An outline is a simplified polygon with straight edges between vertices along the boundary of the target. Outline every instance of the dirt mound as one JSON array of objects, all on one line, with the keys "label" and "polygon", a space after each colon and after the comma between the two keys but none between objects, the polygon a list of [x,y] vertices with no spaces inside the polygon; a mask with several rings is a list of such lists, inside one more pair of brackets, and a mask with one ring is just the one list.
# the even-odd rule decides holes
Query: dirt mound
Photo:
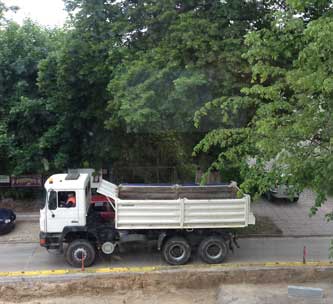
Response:
[{"label": "dirt mound", "polygon": [[[53,296],[46,295],[42,298],[35,299],[23,298],[18,302],[29,304],[79,304],[103,304],[107,303],[118,304],[128,304],[132,303],[139,304],[191,304],[195,303],[199,304],[203,303],[208,304],[223,304],[227,303],[238,304],[311,304],[317,303],[326,304],[332,303],[333,297],[333,292],[330,284],[323,282],[309,284],[303,284],[303,286],[308,286],[320,288],[324,289],[324,298],[319,299],[295,297],[288,297],[287,288],[287,283],[273,284],[225,284],[221,285],[216,288],[200,289],[180,289],[169,287],[161,289],[147,288],[136,290],[127,289],[110,292],[103,290],[96,290],[90,294],[85,292],[80,295],[68,295],[61,296],[60,294]],[[17,303],[18,301],[9,300],[2,302],[0,299],[0,303],[6,304]],[[84,290],[84,285],[81,289]]]},{"label": "dirt mound", "polygon": [[[110,295],[121,296],[125,294],[139,294],[143,295],[147,293],[153,295],[156,293],[160,294],[167,298],[168,294],[176,291],[185,290],[187,294],[193,293],[197,299],[201,293],[207,295],[208,299],[198,303],[214,303],[207,300],[215,297],[219,287],[224,284],[263,284],[274,284],[282,282],[286,284],[291,283],[320,282],[333,283],[333,267],[299,267],[297,268],[279,268],[259,269],[255,268],[229,269],[214,268],[196,269],[194,268],[190,270],[180,269],[159,271],[147,273],[125,273],[102,275],[98,276],[94,275],[87,277],[58,282],[48,282],[42,281],[0,285],[0,301],[9,302],[25,302],[35,300],[43,300],[42,303],[46,303],[44,298],[63,298],[70,299],[73,297],[97,297],[101,295]],[[162,302],[151,302],[154,303],[164,303]]]},{"label": "dirt mound", "polygon": [[[26,299],[22,302],[29,304],[78,304],[76,303],[85,304],[104,304],[108,303],[117,304],[171,304],[191,304],[195,303],[199,304],[203,303],[208,304],[212,304],[216,303],[216,290],[214,289],[205,290],[175,289],[168,289],[166,290],[133,290],[117,291],[109,293],[102,292],[81,296],[60,297],[60,295],[53,297],[46,297],[36,300],[30,300]],[[14,302],[0,302],[2,304],[16,303]]]}]

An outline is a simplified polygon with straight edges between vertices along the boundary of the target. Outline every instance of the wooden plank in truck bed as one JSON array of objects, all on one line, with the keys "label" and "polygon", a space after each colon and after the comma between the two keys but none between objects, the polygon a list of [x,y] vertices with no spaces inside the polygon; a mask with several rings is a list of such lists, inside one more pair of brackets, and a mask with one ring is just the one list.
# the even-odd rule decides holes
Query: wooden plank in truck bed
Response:
[{"label": "wooden plank in truck bed", "polygon": [[237,198],[237,189],[233,187],[227,185],[205,186],[183,186],[179,185],[167,186],[142,186],[122,185],[118,186],[119,191],[118,196],[121,199],[131,199],[135,200],[148,199],[148,200],[155,199],[159,200],[168,199],[188,198],[189,199],[202,199]]}]

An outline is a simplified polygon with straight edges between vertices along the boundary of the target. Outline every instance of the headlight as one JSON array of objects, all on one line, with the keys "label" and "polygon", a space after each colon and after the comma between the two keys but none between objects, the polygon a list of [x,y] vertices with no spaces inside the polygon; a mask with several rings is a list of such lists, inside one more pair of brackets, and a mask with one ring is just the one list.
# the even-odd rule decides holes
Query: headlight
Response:
[{"label": "headlight", "polygon": [[5,219],[4,223],[5,222],[7,224],[11,222],[11,220],[9,219]]}]

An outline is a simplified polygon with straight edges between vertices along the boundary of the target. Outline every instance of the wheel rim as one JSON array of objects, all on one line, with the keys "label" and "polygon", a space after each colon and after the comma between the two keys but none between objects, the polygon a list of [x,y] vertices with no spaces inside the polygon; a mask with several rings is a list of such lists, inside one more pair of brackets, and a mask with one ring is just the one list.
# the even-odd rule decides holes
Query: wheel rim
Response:
[{"label": "wheel rim", "polygon": [[210,259],[215,260],[221,258],[223,255],[223,246],[220,244],[216,242],[213,242],[209,244],[208,245],[206,248],[206,254]]},{"label": "wheel rim", "polygon": [[80,248],[75,249],[73,253],[73,257],[75,261],[80,262],[82,262],[82,259],[86,260],[88,254],[86,249],[82,247],[78,247]]},{"label": "wheel rim", "polygon": [[186,251],[184,247],[182,245],[178,244],[175,244],[171,246],[169,250],[169,254],[172,258],[174,260],[178,262],[182,260],[185,256],[186,255]]}]

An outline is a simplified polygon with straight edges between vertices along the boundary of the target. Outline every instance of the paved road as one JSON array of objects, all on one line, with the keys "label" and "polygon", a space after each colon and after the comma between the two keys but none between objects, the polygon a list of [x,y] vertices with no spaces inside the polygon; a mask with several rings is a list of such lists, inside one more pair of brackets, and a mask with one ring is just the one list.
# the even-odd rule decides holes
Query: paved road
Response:
[{"label": "paved road", "polygon": [[[328,261],[329,249],[331,238],[327,237],[309,238],[262,238],[240,239],[239,241],[241,248],[235,250],[235,254],[230,254],[225,263],[254,262],[289,261],[302,261],[303,246],[306,246],[308,253],[308,261]],[[69,268],[62,255],[56,255],[48,253],[45,249],[40,247],[35,243],[30,243],[22,244],[0,244],[0,272],[55,269],[60,269]],[[100,258],[95,265],[97,267],[121,267],[166,265],[156,250],[142,249],[136,249],[131,252],[124,252],[111,258]],[[200,263],[196,257],[191,263]]]}]

